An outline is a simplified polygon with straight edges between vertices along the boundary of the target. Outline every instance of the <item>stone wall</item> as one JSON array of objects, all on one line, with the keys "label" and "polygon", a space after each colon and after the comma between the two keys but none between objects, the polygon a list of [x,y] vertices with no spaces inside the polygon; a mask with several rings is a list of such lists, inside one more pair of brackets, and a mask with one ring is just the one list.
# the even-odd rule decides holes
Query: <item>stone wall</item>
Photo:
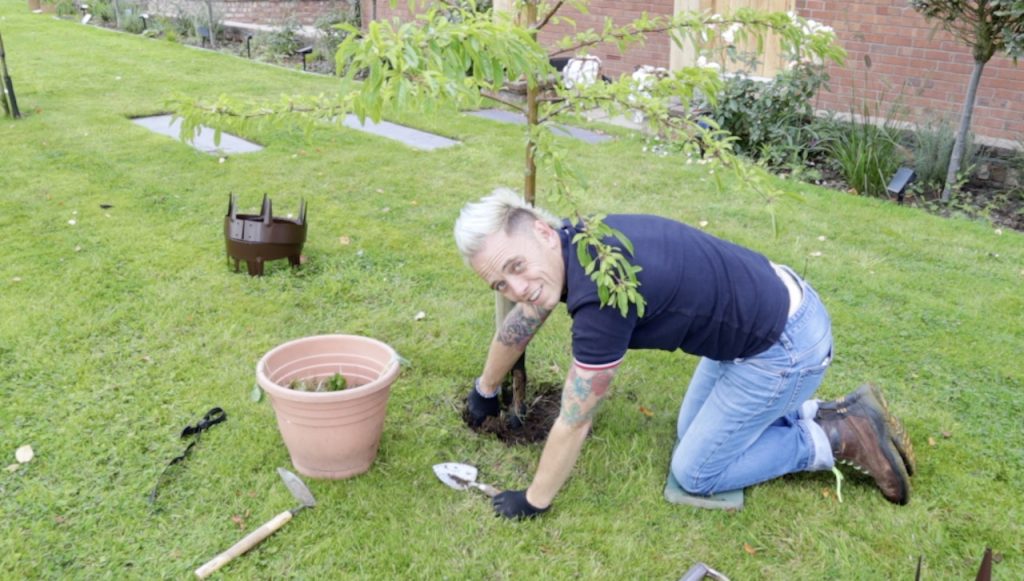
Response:
[{"label": "stone wall", "polygon": [[[312,26],[321,16],[350,11],[358,0],[215,0],[213,4],[215,13],[222,21],[258,25],[257,27],[280,26],[290,22],[303,26]],[[205,14],[206,6],[202,0],[148,0],[147,9],[152,13],[175,17],[184,14]]]}]

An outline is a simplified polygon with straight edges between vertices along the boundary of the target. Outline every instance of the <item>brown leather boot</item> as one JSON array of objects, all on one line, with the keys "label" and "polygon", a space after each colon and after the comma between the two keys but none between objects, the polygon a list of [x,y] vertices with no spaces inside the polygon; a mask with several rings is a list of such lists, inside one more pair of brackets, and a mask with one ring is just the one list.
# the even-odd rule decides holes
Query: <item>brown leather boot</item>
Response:
[{"label": "brown leather boot", "polygon": [[893,442],[893,438],[887,427],[882,406],[872,397],[863,396],[832,409],[820,409],[815,420],[824,430],[829,438],[836,462],[847,464],[872,477],[886,499],[903,506],[909,502],[911,490],[910,479],[905,466]]},{"label": "brown leather boot", "polygon": [[853,392],[835,400],[819,403],[819,410],[834,410],[848,406],[863,398],[867,398],[869,405],[873,405],[882,409],[885,422],[893,442],[903,461],[908,475],[913,476],[916,471],[916,460],[910,438],[901,422],[890,413],[888,404],[880,389],[874,384],[866,383]]}]

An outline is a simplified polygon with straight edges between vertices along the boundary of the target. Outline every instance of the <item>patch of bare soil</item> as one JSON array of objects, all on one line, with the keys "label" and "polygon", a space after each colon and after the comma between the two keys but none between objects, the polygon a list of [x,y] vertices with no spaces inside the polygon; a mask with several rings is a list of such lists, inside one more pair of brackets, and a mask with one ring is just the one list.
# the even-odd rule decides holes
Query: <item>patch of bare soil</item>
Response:
[{"label": "patch of bare soil", "polygon": [[[480,427],[469,427],[480,434],[495,436],[498,440],[510,446],[544,441],[560,411],[561,393],[561,386],[552,384],[538,384],[529,388],[531,397],[529,401],[525,418],[520,422],[511,415],[510,411],[507,407],[499,417],[487,418]],[[468,408],[463,407],[462,417],[465,423],[469,426]]]}]

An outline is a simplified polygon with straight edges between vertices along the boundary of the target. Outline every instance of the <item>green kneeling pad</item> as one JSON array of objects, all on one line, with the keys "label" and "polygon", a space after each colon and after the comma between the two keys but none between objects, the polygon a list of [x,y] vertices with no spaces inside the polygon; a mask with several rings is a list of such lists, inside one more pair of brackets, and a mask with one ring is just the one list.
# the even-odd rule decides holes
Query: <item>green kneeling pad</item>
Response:
[{"label": "green kneeling pad", "polygon": [[744,503],[744,489],[723,492],[708,496],[699,496],[690,494],[683,490],[670,471],[667,480],[664,491],[664,495],[667,501],[674,504],[683,504],[706,509],[721,509],[742,510]]}]

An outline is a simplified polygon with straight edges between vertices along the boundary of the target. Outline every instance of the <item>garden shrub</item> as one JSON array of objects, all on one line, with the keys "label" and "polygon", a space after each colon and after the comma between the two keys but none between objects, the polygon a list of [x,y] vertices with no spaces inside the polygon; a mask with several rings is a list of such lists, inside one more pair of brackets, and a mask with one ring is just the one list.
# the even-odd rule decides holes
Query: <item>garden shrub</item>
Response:
[{"label": "garden shrub", "polygon": [[314,46],[315,54],[332,62],[339,46],[347,35],[346,31],[336,28],[341,24],[350,24],[358,28],[360,24],[360,18],[358,7],[348,11],[333,12],[317,18],[313,26],[319,31]]},{"label": "garden shrub", "polygon": [[299,26],[294,19],[290,19],[273,32],[261,32],[253,37],[252,46],[254,54],[259,60],[274,62],[282,62],[293,55],[302,46],[298,33]]},{"label": "garden shrub", "polygon": [[820,88],[827,83],[828,77],[823,67],[803,62],[779,73],[771,81],[761,81],[742,75],[727,77],[711,116],[721,129],[726,130],[737,139],[736,146],[739,153],[760,161],[771,167],[777,167],[801,163],[817,141],[812,100]]},{"label": "garden shrub", "polygon": [[824,123],[825,148],[829,155],[829,161],[839,170],[847,184],[859,194],[879,197],[888,196],[886,187],[890,178],[903,163],[904,152],[899,142],[900,136],[893,116],[885,117],[879,125],[874,122],[869,107],[865,104],[859,116],[851,114],[849,120],[841,120],[833,116]]},{"label": "garden shrub", "polygon": [[[915,129],[913,136],[914,169],[916,177],[913,189],[919,193],[930,194],[940,193],[944,185],[955,140],[955,130],[952,123],[947,118],[930,119]],[[976,162],[979,148],[974,144],[973,134],[969,133],[965,150],[960,166],[965,170],[964,177],[968,176]]]},{"label": "garden shrub", "polygon": [[102,23],[106,23],[107,24],[116,22],[115,10],[113,4],[110,0],[95,0],[94,2],[90,2],[90,13]]}]

